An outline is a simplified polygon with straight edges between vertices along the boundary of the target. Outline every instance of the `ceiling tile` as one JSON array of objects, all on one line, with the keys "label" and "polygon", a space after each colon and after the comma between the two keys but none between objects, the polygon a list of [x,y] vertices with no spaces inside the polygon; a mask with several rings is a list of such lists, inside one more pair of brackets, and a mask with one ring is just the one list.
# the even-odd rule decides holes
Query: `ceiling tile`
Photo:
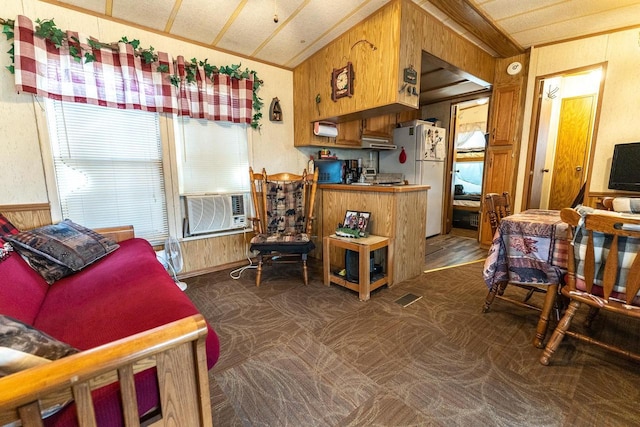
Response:
[{"label": "ceiling tile", "polygon": [[623,26],[629,26],[638,25],[638,18],[640,15],[640,4],[615,11],[611,11],[606,14],[586,16],[579,18],[546,25],[546,26],[518,32],[514,37],[526,46],[530,46],[592,34],[606,31]]},{"label": "ceiling tile", "polygon": [[68,4],[95,12],[99,13],[104,14],[106,10],[105,0],[67,0],[63,2]]},{"label": "ceiling tile", "polygon": [[[572,28],[575,36],[601,31],[620,26],[638,24],[638,16],[640,16],[637,12],[640,1],[636,0],[616,0],[614,9],[612,8],[613,2],[597,0],[571,0],[523,14],[500,20],[499,24],[517,40],[526,46],[531,45],[520,39],[522,34],[532,29],[537,29],[544,31],[553,26],[566,25]],[[596,23],[596,28],[585,26],[581,29],[573,23]],[[608,17],[613,17],[617,20],[622,20],[627,24],[617,25]],[[566,34],[572,34],[567,29],[560,32]],[[544,37],[549,41],[552,32]]]},{"label": "ceiling tile", "polygon": [[290,0],[277,2],[277,7],[278,23],[274,23],[274,1],[260,1],[253,4],[249,7],[245,6],[237,18],[229,28],[217,45],[217,47],[247,55],[251,55],[262,43],[273,35],[286,25],[286,22],[301,4],[305,0]]},{"label": "ceiling tile", "polygon": [[180,8],[177,14],[170,33],[183,37],[201,42],[206,44],[210,44],[215,40],[219,33],[231,17],[241,0],[210,1],[194,0],[183,0]]},{"label": "ceiling tile", "polygon": [[163,31],[170,16],[174,4],[174,0],[138,0],[134,1],[126,0],[113,0],[113,12],[112,17],[131,22],[137,22],[141,25],[158,30]]},{"label": "ceiling tile", "polygon": [[548,7],[565,3],[571,3],[573,0],[547,0],[525,1],[501,0],[491,0],[482,3],[481,5],[477,5],[479,9],[483,11],[496,22],[511,17],[543,9]]},{"label": "ceiling tile", "polygon": [[[285,27],[274,37],[269,42],[256,56],[261,59],[295,66],[306,57],[310,56],[313,52],[305,56],[306,51],[317,49],[346,31],[356,23],[364,19],[384,4],[386,0],[354,1],[348,2],[348,7],[343,0],[311,0],[307,6]],[[351,17],[340,24],[337,23],[346,16]],[[326,13],[333,10],[339,10],[338,14]],[[358,9],[356,13],[351,16],[352,11]],[[322,39],[323,43],[317,42],[318,39]],[[329,34],[324,34],[330,29]]]}]

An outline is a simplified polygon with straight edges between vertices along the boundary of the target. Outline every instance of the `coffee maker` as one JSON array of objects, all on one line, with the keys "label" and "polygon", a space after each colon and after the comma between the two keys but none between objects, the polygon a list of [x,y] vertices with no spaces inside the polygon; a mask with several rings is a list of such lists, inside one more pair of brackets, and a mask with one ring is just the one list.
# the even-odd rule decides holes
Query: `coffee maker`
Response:
[{"label": "coffee maker", "polygon": [[359,178],[362,173],[362,163],[361,159],[349,159],[344,161],[344,174],[343,181],[345,184],[349,184],[353,182],[358,182]]}]

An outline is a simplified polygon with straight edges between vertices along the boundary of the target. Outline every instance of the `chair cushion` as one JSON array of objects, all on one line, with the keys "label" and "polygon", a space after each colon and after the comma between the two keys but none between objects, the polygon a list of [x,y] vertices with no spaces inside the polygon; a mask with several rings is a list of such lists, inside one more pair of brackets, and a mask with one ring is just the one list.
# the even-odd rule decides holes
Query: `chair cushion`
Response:
[{"label": "chair cushion", "polygon": [[[637,254],[640,250],[640,239],[620,236],[618,240],[618,271],[617,278],[610,296],[620,300],[626,300],[626,285],[628,274]],[[602,289],[605,265],[602,261],[607,259],[613,239],[612,235],[597,232],[593,232],[595,271],[594,285],[592,293],[598,296],[604,296]],[[584,226],[580,226],[575,229],[573,243],[576,274],[576,286],[580,291],[585,291],[586,287],[584,282],[585,276],[584,272],[587,248],[589,237]],[[580,206],[576,208],[583,218],[590,213],[608,213],[605,211],[595,210],[588,207]],[[633,305],[640,305],[640,295],[635,295]]]},{"label": "chair cushion", "polygon": [[276,182],[270,181],[266,183],[267,189],[266,201],[267,224],[267,234],[283,233],[284,234],[296,234],[304,232],[305,222],[304,199],[304,181],[281,182],[281,181]]},{"label": "chair cushion", "polygon": [[306,254],[315,248],[315,244],[310,241],[309,235],[305,233],[287,234],[278,233],[270,235],[264,234],[258,234],[251,239],[251,243],[250,250],[264,252],[273,252],[271,251],[286,253]]}]

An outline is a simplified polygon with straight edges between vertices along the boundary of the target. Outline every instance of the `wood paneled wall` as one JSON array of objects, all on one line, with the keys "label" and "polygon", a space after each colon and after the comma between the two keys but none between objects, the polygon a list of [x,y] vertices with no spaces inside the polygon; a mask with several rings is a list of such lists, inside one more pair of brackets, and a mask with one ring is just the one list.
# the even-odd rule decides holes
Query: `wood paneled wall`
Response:
[{"label": "wood paneled wall", "polygon": [[[396,0],[383,7],[359,24],[349,30],[295,68],[293,74],[294,100],[294,129],[296,146],[300,140],[307,144],[314,139],[321,138],[313,135],[311,124],[313,121],[329,119],[336,120],[351,113],[388,105],[396,101],[398,51],[400,32],[400,2]],[[347,62],[352,62],[354,71],[354,96],[341,98],[335,103],[331,98],[331,76],[334,69],[345,66]],[[366,40],[376,46],[375,51],[366,43],[358,43],[362,40]],[[317,95],[321,102],[315,103]],[[364,117],[351,117],[352,120]],[[339,121],[349,120],[345,118]]]},{"label": "wood paneled wall", "polygon": [[22,231],[24,230],[28,230],[51,224],[52,222],[50,211],[50,205],[47,203],[40,203],[38,204],[4,205],[0,205],[0,212],[17,228]]},{"label": "wood paneled wall", "polygon": [[[392,193],[357,191],[345,191],[324,189],[318,191],[322,196],[322,207],[320,211],[323,237],[334,233],[338,224],[343,222],[345,214],[347,210],[371,212],[370,233],[391,238],[394,243],[393,267],[394,283],[398,283],[422,273],[425,260],[425,242],[426,228],[425,215],[427,203],[427,190],[398,193]],[[331,264],[337,266],[344,265],[344,250],[337,249],[331,253]]]},{"label": "wood paneled wall", "polygon": [[253,235],[251,232],[246,234],[237,234],[193,240],[189,240],[181,242],[181,246],[184,260],[184,268],[179,277],[189,277],[210,272],[238,266],[249,263],[247,257],[248,247],[248,243]]},{"label": "wood paneled wall", "polygon": [[[411,1],[403,1],[402,27],[402,34],[401,57],[408,61],[418,61],[409,63],[419,67],[420,65],[422,51],[427,52],[452,65],[471,77],[476,77],[488,83],[494,83],[494,74],[495,58],[461,36]],[[401,68],[410,65],[400,63]]]},{"label": "wood paneled wall", "polygon": [[[320,120],[332,120],[338,122],[354,120],[418,108],[418,97],[399,90],[403,80],[403,70],[412,65],[420,76],[422,51],[431,53],[460,69],[471,78],[476,77],[489,83],[493,83],[495,59],[485,52],[450,29],[410,0],[393,0],[366,19],[349,30],[295,68],[293,74],[294,98],[294,145],[299,146],[326,143],[326,138],[313,135],[311,123]],[[336,103],[331,100],[331,74],[334,68],[343,67],[349,61],[353,63],[355,77],[353,97],[340,98]],[[360,40],[367,40],[377,47],[372,49]],[[320,97],[320,102],[316,104],[316,96]]]}]

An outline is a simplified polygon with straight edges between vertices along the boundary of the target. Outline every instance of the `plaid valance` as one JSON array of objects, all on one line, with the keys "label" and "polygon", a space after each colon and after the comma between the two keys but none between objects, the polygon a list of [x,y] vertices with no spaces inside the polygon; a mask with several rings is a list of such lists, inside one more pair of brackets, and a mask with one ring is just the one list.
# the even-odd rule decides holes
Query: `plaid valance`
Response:
[{"label": "plaid valance", "polygon": [[[88,36],[75,32],[67,32],[68,40],[79,40],[82,51],[92,51],[96,61],[78,61],[70,54],[68,45],[64,44],[59,49],[48,40],[36,36],[34,23],[26,16],[18,16],[15,21],[14,34],[15,78],[16,90],[58,100],[91,104],[124,109],[136,109],[153,112],[163,112],[210,120],[252,124],[253,79],[238,79],[224,74],[215,74],[212,79],[206,76],[202,67],[198,67],[195,84],[187,82],[184,60],[180,55],[175,61],[168,53],[157,52],[157,62],[146,64],[135,52],[130,43],[118,42],[117,48],[105,47],[93,50],[86,42]],[[172,86],[170,75],[178,75],[181,81],[178,88]],[[165,65],[169,72],[157,72],[160,65]]]}]

